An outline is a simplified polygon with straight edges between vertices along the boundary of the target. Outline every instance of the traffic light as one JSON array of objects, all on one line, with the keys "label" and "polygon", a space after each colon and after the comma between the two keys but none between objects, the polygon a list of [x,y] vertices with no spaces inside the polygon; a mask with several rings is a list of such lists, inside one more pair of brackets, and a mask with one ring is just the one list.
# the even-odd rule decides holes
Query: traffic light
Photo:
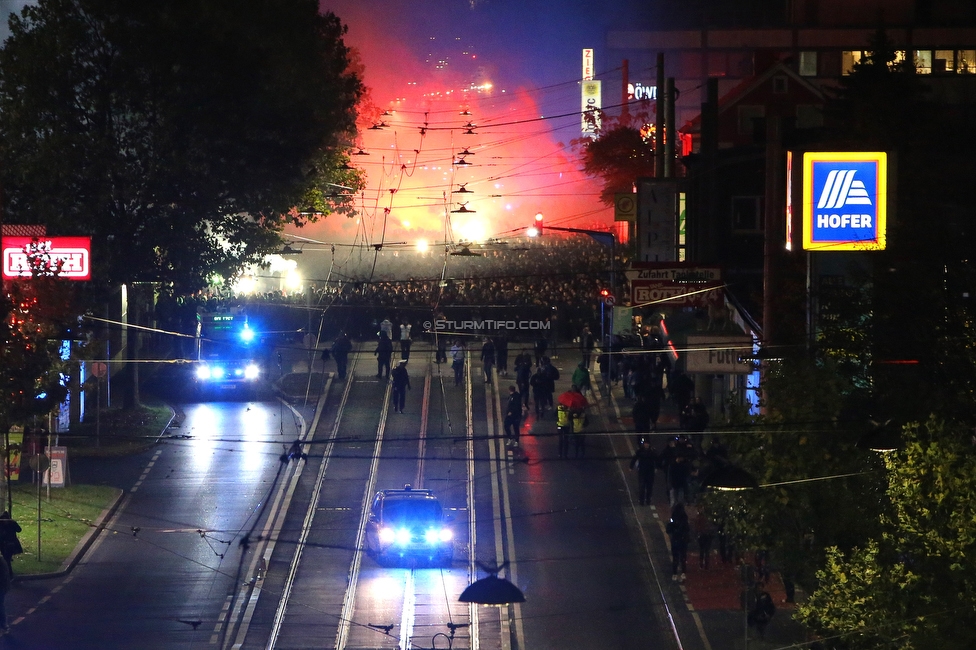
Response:
[{"label": "traffic light", "polygon": [[534,220],[534,226],[537,232],[538,236],[543,236],[544,218],[543,214],[540,212],[535,215]]}]

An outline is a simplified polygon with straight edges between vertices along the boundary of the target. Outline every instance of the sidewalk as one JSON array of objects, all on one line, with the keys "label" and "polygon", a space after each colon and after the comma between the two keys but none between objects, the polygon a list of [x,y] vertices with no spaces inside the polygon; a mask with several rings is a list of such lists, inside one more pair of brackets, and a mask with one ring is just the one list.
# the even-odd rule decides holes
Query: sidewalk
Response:
[{"label": "sidewalk", "polygon": [[[746,628],[742,600],[744,590],[739,565],[734,563],[722,563],[717,547],[717,543],[713,545],[708,569],[699,568],[698,542],[693,539],[689,546],[686,577],[684,583],[667,583],[673,588],[681,592],[689,613],[699,619],[710,650],[745,650]],[[765,589],[772,597],[777,610],[761,639],[755,628],[748,628],[748,650],[771,650],[805,642],[806,638],[803,628],[792,620],[793,605],[785,602],[786,594],[781,578],[777,573],[773,573]],[[653,506],[639,510],[639,517],[669,543],[664,527],[670,516],[664,472],[657,471],[653,493]],[[669,400],[663,400],[657,426],[657,434],[651,438],[653,446],[659,450],[664,447],[669,433],[679,434],[680,428],[677,407]],[[633,421],[631,417],[632,400],[624,396],[622,385],[610,385],[611,401],[608,412],[616,417],[622,430],[633,430]],[[598,373],[594,373],[596,393],[590,399],[598,397],[607,405],[607,386],[603,384]],[[661,557],[661,563],[670,579],[670,557]],[[753,559],[750,553],[746,555],[746,561]]]}]

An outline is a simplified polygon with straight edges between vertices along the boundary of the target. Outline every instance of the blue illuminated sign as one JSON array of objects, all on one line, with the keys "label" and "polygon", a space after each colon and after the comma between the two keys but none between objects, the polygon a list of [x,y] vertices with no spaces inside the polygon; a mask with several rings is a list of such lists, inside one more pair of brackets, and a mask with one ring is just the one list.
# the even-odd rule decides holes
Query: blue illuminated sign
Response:
[{"label": "blue illuminated sign", "polygon": [[803,247],[808,250],[879,250],[885,247],[887,189],[886,185],[887,169],[885,152],[806,152],[803,157]]}]

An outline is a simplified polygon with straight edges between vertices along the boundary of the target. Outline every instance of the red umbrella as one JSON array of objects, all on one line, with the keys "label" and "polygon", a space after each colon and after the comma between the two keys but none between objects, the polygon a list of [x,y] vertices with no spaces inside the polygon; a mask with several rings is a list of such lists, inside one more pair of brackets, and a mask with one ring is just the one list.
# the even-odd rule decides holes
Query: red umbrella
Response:
[{"label": "red umbrella", "polygon": [[571,410],[582,410],[588,407],[588,400],[580,392],[571,390],[563,393],[559,396],[557,402]]}]

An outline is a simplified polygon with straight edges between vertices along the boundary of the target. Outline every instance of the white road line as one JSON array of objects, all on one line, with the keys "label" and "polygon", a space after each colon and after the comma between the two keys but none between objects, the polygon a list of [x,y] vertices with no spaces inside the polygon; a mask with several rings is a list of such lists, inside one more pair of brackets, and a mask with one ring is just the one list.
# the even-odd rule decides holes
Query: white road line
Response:
[{"label": "white road line", "polygon": [[358,585],[365,539],[365,533],[369,512],[370,499],[375,489],[377,473],[388,414],[392,384],[388,382],[385,390],[383,404],[381,411],[368,478],[361,505],[361,517],[357,532],[356,545],[352,564],[350,568],[346,591],[344,598],[335,645],[336,650],[343,650],[347,642],[355,605],[355,596]]},{"label": "white road line", "polygon": [[[248,567],[246,575],[253,576],[252,580],[241,586],[234,613],[230,620],[235,621],[245,601],[244,595],[250,591],[233,646],[238,649],[243,645],[258,602],[263,592],[262,587],[264,571],[269,564],[277,542],[277,536],[270,533],[282,530],[290,503],[305,465],[303,461],[299,461],[290,481],[282,484],[275,496],[261,536],[259,546]],[[304,441],[309,431],[315,431],[331,387],[333,377],[329,375],[321,395],[310,428],[306,428],[304,419],[299,412],[286,402],[281,402],[290,409],[299,423],[298,439]]]},{"label": "white road line", "polygon": [[416,614],[415,610],[416,604],[416,596],[415,591],[416,587],[414,569],[407,570],[404,582],[403,602],[400,625],[399,638],[400,648],[405,649],[413,647],[411,643],[411,638],[413,634]]},{"label": "white road line", "polygon": [[[504,512],[507,557],[509,564],[510,581],[514,584],[518,585],[518,565],[515,547],[513,522],[508,478],[509,474],[514,474],[514,462],[508,461],[508,474],[498,472],[498,479],[501,484]],[[521,607],[520,603],[513,603],[512,608],[512,615],[514,619],[517,648],[525,648],[524,626],[521,614]],[[495,390],[495,404],[498,422],[503,422],[500,390]],[[504,451],[506,438],[503,431],[495,440],[500,451]],[[497,373],[493,367],[494,380],[492,385],[498,388]]]},{"label": "white road line", "polygon": [[[477,579],[476,551],[477,543],[477,528],[474,485],[475,465],[474,430],[472,407],[472,389],[470,379],[470,373],[467,373],[467,380],[465,384],[465,401],[467,452],[467,484],[468,529],[469,538],[468,551],[469,585]],[[480,644],[479,606],[475,603],[469,603],[470,643],[471,650],[479,650]]]}]

